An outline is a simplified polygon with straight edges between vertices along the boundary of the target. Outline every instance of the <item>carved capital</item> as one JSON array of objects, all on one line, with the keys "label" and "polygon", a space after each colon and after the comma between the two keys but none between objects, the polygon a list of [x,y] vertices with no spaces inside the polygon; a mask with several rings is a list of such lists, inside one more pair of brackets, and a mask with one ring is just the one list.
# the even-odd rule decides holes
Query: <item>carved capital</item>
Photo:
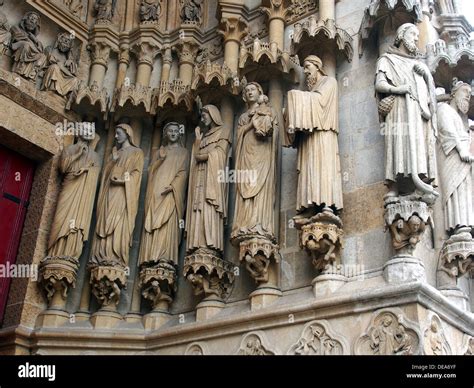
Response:
[{"label": "carved capital", "polygon": [[292,11],[291,4],[292,6],[292,0],[263,0],[260,8],[261,12],[267,15],[269,20],[275,19],[279,19],[285,22],[287,17]]},{"label": "carved capital", "polygon": [[194,289],[195,295],[203,295],[207,298],[213,296],[222,299],[226,299],[230,294],[232,290],[235,277],[234,272],[234,266],[230,263],[220,258],[217,253],[209,249],[202,248],[185,257],[183,274],[192,285]]},{"label": "carved capital", "polygon": [[416,246],[421,240],[427,224],[430,219],[430,211],[428,205],[424,202],[417,200],[407,200],[396,198],[385,201],[385,218],[386,226],[390,231],[392,238],[393,248],[400,254],[412,254]]},{"label": "carved capital", "polygon": [[164,310],[168,310],[170,304],[172,303],[177,287],[176,281],[177,277],[175,266],[165,262],[161,262],[151,267],[142,267],[140,274],[140,284],[142,291],[142,296],[146,299],[150,301],[154,310],[164,306]]},{"label": "carved capital", "polygon": [[221,22],[219,28],[219,33],[223,35],[224,42],[233,41],[240,43],[243,38],[248,35],[249,31],[247,22],[243,18],[239,17],[226,17],[221,19]]},{"label": "carved capital", "polygon": [[137,57],[138,61],[138,65],[142,64],[146,64],[152,67],[155,57],[161,52],[158,46],[152,43],[148,42],[143,42],[136,44],[133,48],[133,52]]},{"label": "carved capital", "polygon": [[173,61],[172,52],[172,50],[170,46],[169,46],[162,48],[162,56],[163,64],[167,64],[171,65]]},{"label": "carved capital", "polygon": [[89,51],[90,50],[92,62],[92,66],[98,64],[107,67],[110,56],[111,47],[105,43],[101,42],[94,42],[88,46]]},{"label": "carved capital", "polygon": [[126,288],[127,276],[125,268],[120,267],[93,265],[90,267],[91,271],[90,281],[92,288],[92,294],[95,296],[101,307],[108,307],[106,306],[116,307],[119,302],[122,288]]},{"label": "carved capital", "polygon": [[179,64],[187,64],[194,65],[196,57],[198,52],[199,46],[197,42],[191,41],[185,41],[177,44],[175,47],[179,57]]},{"label": "carved capital", "polygon": [[439,289],[452,288],[457,288],[457,279],[474,270],[474,240],[469,232],[455,234],[446,241],[441,250],[438,264],[437,281],[437,285]]},{"label": "carved capital", "polygon": [[77,272],[79,267],[79,263],[77,258],[61,256],[61,257],[56,256],[54,257],[49,256],[41,261],[39,268],[39,283],[45,292],[49,304],[51,304],[53,297],[56,293],[60,294],[63,301],[66,300],[69,287],[75,288]]}]

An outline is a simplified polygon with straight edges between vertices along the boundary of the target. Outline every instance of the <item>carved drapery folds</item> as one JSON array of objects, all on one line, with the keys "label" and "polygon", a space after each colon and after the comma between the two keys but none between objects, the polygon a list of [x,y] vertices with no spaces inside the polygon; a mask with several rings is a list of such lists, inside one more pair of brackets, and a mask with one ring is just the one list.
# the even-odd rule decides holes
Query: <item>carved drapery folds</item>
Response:
[{"label": "carved drapery folds", "polygon": [[135,144],[132,128],[126,124],[119,124],[116,128],[116,145],[113,150],[104,169],[97,207],[97,222],[94,240],[92,246],[92,256],[89,263],[91,275],[92,292],[102,307],[116,308],[120,298],[121,289],[125,287],[128,274],[129,251],[132,244],[132,238],[138,206],[138,198],[144,159],[143,151]]},{"label": "carved drapery folds", "polygon": [[338,355],[349,354],[349,348],[344,338],[333,332],[328,322],[323,320],[318,320],[307,323],[304,327],[300,338],[288,351],[288,355]]},{"label": "carved drapery folds", "polygon": [[417,355],[421,353],[421,337],[417,329],[417,325],[409,321],[402,315],[401,311],[383,310],[375,313],[365,334],[360,337],[356,342],[354,348],[355,355]]},{"label": "carved drapery folds", "polygon": [[204,0],[180,0],[179,5],[180,3],[181,9],[180,14],[181,22],[184,24],[189,24],[194,25],[201,26],[203,21],[203,8]]},{"label": "carved drapery folds", "polygon": [[[319,57],[311,55],[304,60],[304,69],[307,79],[308,91],[291,90],[288,94],[288,115],[285,142],[285,146],[292,146],[298,148],[298,160],[297,215],[294,219],[295,225],[300,231],[300,244],[310,253],[316,268],[320,269],[334,262],[341,247],[342,223],[337,213],[343,208],[342,191],[342,181],[339,156],[338,137],[339,128],[337,107],[338,91],[337,81],[333,78],[326,75],[323,69],[323,64]],[[318,170],[314,171],[314,166],[318,166]]]},{"label": "carved drapery folds", "polygon": [[35,81],[42,73],[46,64],[47,59],[44,50],[43,45],[38,38],[41,26],[41,20],[39,14],[35,12],[27,12],[23,17],[18,26],[11,27],[11,46],[13,53],[13,66],[12,71],[30,80]]},{"label": "carved drapery folds", "polygon": [[174,122],[168,122],[163,129],[164,142],[158,153],[157,159],[153,160],[149,168],[149,176],[147,193],[145,203],[145,218],[140,251],[140,280],[143,297],[151,301],[153,309],[161,308],[167,311],[176,290],[176,283],[180,240],[184,217],[186,192],[188,177],[189,153],[183,146],[180,140],[184,134],[184,126]]},{"label": "carved drapery folds", "polygon": [[94,150],[99,139],[91,125],[89,128],[84,128],[78,136],[76,143],[65,148],[61,155],[59,163],[59,170],[64,176],[50,235],[47,257],[40,262],[40,283],[46,292],[49,303],[57,308],[64,308],[68,289],[75,286],[77,272],[79,265],[79,258],[83,249],[83,243],[87,241],[89,236],[89,230],[100,167],[100,163],[98,155]]},{"label": "carved drapery folds", "polygon": [[424,354],[427,355],[451,355],[452,353],[451,348],[445,334],[441,320],[436,314],[432,314],[430,319],[429,319],[427,327],[424,332],[423,338],[424,344],[423,342]]},{"label": "carved drapery folds", "polygon": [[141,0],[139,13],[140,17],[140,22],[144,24],[151,23],[157,23],[159,19],[161,12],[161,0]]},{"label": "carved drapery folds", "polygon": [[186,215],[186,229],[187,237],[186,244],[187,254],[184,265],[183,274],[193,286],[196,295],[204,294],[205,299],[213,299],[221,302],[229,296],[233,285],[234,279],[233,265],[222,258],[224,246],[224,222],[227,217],[227,181],[220,178],[228,166],[228,153],[231,145],[228,129],[223,127],[223,123],[220,112],[214,105],[207,105],[202,108],[201,119],[201,127],[196,128],[196,137],[192,151]]},{"label": "carved drapery folds", "polygon": [[[0,10],[0,55],[5,53],[9,47],[10,47],[12,34],[10,33],[11,28],[10,24],[9,24],[7,16],[2,12]],[[2,5],[4,4],[0,4],[0,6]]]},{"label": "carved drapery folds", "polygon": [[110,24],[115,14],[117,2],[117,0],[96,0],[93,9],[96,24]]}]

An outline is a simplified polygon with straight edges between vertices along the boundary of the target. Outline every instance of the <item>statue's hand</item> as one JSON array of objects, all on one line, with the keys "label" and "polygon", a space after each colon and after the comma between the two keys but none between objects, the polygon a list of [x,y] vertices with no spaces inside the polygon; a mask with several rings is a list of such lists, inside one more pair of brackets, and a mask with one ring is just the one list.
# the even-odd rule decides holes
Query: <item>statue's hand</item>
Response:
[{"label": "statue's hand", "polygon": [[412,92],[411,86],[407,84],[397,87],[393,88],[391,88],[391,92],[395,94],[402,94],[400,95],[407,94],[411,94]]},{"label": "statue's hand", "polygon": [[200,127],[196,127],[195,129],[195,133],[196,139],[200,141],[203,137],[203,133],[201,131]]},{"label": "statue's hand", "polygon": [[460,157],[463,162],[469,163],[473,163],[474,161],[474,156],[470,155],[470,153],[465,151],[464,151],[460,153]]}]

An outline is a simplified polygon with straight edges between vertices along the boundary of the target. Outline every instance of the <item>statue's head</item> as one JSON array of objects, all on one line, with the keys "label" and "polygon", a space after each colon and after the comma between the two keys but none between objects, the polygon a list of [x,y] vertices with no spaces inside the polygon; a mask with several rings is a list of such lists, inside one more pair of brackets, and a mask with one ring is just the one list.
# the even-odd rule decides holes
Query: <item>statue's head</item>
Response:
[{"label": "statue's head", "polygon": [[247,84],[243,90],[242,95],[243,101],[248,104],[251,104],[256,102],[260,102],[261,98],[264,94],[261,85],[255,82],[251,82]]},{"label": "statue's head", "polygon": [[221,116],[219,109],[216,106],[212,105],[206,105],[202,108],[201,115],[201,121],[204,125],[204,126],[208,128],[211,127],[224,125],[223,124]]},{"label": "statue's head", "polygon": [[131,126],[127,124],[117,124],[115,131],[115,138],[117,145],[122,146],[128,141],[131,145],[135,146],[133,139],[133,130]]},{"label": "statue's head", "polygon": [[176,122],[169,122],[163,127],[163,132],[166,144],[173,144],[179,142],[180,138],[184,135],[184,125],[180,124]]},{"label": "statue's head", "polygon": [[306,57],[303,64],[306,77],[307,84],[310,89],[313,87],[320,75],[326,75],[323,69],[323,65],[322,60],[318,56],[314,55],[309,55],[311,56]]},{"label": "statue's head", "polygon": [[73,38],[71,34],[64,32],[59,34],[57,39],[56,46],[58,50],[64,53],[66,53],[70,51],[72,47],[74,39]]},{"label": "statue's head", "polygon": [[30,11],[25,14],[22,19],[20,23],[20,27],[26,31],[27,31],[34,34],[35,36],[39,34],[41,25],[40,24],[40,18],[39,14],[33,11]]},{"label": "statue's head", "polygon": [[395,47],[399,48],[403,45],[405,48],[411,55],[416,56],[419,52],[418,48],[419,32],[418,28],[412,23],[406,23],[401,25],[397,30],[395,41],[394,43]]},{"label": "statue's head", "polygon": [[411,232],[415,233],[419,232],[421,228],[422,222],[421,218],[416,215],[414,215],[408,220],[408,224],[410,228]]},{"label": "statue's head", "polygon": [[451,97],[459,111],[464,114],[467,114],[469,110],[472,90],[471,86],[465,82],[459,81],[456,78],[453,82],[453,86],[451,92]]}]

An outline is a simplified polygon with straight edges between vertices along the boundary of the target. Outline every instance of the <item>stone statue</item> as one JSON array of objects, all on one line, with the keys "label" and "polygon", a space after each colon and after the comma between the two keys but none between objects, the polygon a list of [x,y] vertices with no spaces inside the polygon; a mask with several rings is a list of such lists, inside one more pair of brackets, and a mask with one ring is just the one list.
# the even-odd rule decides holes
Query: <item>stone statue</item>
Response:
[{"label": "stone statue", "polygon": [[235,238],[253,229],[259,229],[262,235],[268,235],[270,239],[274,239],[274,213],[276,178],[276,136],[278,132],[278,123],[276,114],[268,103],[268,99],[263,93],[262,87],[257,83],[252,82],[246,85],[243,94],[243,98],[247,105],[247,111],[240,116],[237,130],[236,161],[235,168],[237,172],[236,186],[237,191],[232,233],[232,237]]},{"label": "stone statue", "polygon": [[147,22],[154,22],[158,21],[161,12],[161,8],[159,2],[160,1],[152,0],[143,0],[141,1],[140,10],[140,20],[142,23]]},{"label": "stone statue", "polygon": [[44,75],[42,88],[45,90],[55,90],[59,95],[64,96],[77,89],[79,82],[78,78],[76,77],[78,66],[72,48],[74,39],[67,33],[60,33],[57,38],[55,45],[46,49],[47,61],[47,68]]},{"label": "stone statue", "polygon": [[178,251],[181,233],[180,224],[184,217],[189,158],[189,153],[180,143],[180,139],[184,133],[184,126],[175,122],[171,122],[166,124],[163,130],[165,140],[159,151],[158,159],[149,166],[149,177],[145,207],[145,221],[140,254],[140,262],[158,262],[163,260],[178,266]]},{"label": "stone statue", "polygon": [[295,225],[300,231],[300,246],[306,249],[311,257],[313,264],[317,270],[324,270],[338,259],[342,244],[342,222],[338,215],[343,206],[342,181],[339,155],[338,138],[339,127],[338,120],[338,88],[336,79],[326,75],[320,58],[314,55],[310,55],[304,61],[304,69],[308,91],[292,90],[288,92],[287,123],[285,146],[295,146],[298,150],[297,164],[298,182],[296,204],[298,214],[294,217]]},{"label": "stone statue", "polygon": [[200,248],[208,248],[222,255],[224,245],[224,221],[227,217],[227,181],[219,178],[226,169],[227,165],[227,160],[230,144],[228,130],[222,127],[223,123],[218,108],[212,105],[205,105],[202,110],[202,126],[196,128],[196,138],[193,148],[191,162],[189,188],[186,218],[187,246],[187,252],[191,253]]},{"label": "stone statue", "polygon": [[311,55],[304,60],[304,70],[307,80],[308,92],[293,90],[288,93],[288,113],[287,140],[286,144],[298,148],[298,156],[297,167],[298,171],[297,210],[301,218],[310,217],[326,207],[336,212],[343,207],[342,192],[342,183],[338,145],[338,92],[337,81],[333,78],[325,75],[321,60],[317,56]]},{"label": "stone statue", "polygon": [[183,23],[196,23],[200,25],[202,22],[202,6],[203,0],[183,0],[183,3],[181,11],[181,19]]},{"label": "stone statue", "polygon": [[432,185],[436,175],[436,162],[434,150],[434,144],[437,127],[436,122],[436,99],[434,82],[430,72],[426,65],[418,59],[419,54],[417,45],[419,34],[418,28],[414,24],[406,23],[398,28],[394,45],[388,51],[380,57],[377,63],[376,80],[375,87],[379,104],[379,113],[381,117],[383,134],[385,138],[385,149],[386,157],[385,176],[390,190],[385,198],[396,197],[400,194],[411,194],[416,191],[421,198],[428,203],[432,203],[438,195]]},{"label": "stone statue", "polygon": [[[441,250],[438,264],[437,281],[437,286],[443,294],[446,289],[448,298],[454,298],[453,293],[460,294],[460,300],[467,300],[457,282],[458,278],[470,273],[474,267],[474,245],[473,230],[474,226],[473,179],[473,169],[474,157],[471,153],[471,139],[467,114],[469,110],[471,94],[471,86],[455,79],[451,92],[451,101],[447,103],[442,103],[438,105],[439,147],[439,165],[443,191],[443,198],[445,221],[445,228],[449,237],[445,242]],[[466,309],[464,301],[461,306]]]},{"label": "stone statue", "polygon": [[[0,12],[0,54],[3,54],[6,50],[6,49],[10,47],[11,41],[11,31],[10,33],[11,28],[10,24],[9,24],[7,16],[2,12]],[[3,1],[0,1],[0,6],[3,5]]]},{"label": "stone statue", "polygon": [[117,0],[96,0],[94,6],[93,10],[96,17],[96,23],[110,23],[115,14]]},{"label": "stone statue", "polygon": [[473,181],[473,171],[474,155],[470,154],[471,144],[467,114],[469,110],[471,95],[471,86],[463,82],[456,82],[453,86],[451,93],[451,101],[447,103],[441,103],[438,107],[438,120],[439,134],[438,139],[442,150],[439,154],[440,175],[442,180],[445,218],[445,229],[451,234],[458,232],[463,227],[474,228]]},{"label": "stone statue", "polygon": [[116,128],[116,145],[104,169],[97,207],[96,239],[94,241],[92,251],[92,261],[99,264],[127,266],[129,258],[129,248],[132,243],[132,237],[138,205],[139,192],[144,160],[143,151],[135,145],[133,138],[133,129],[127,124],[119,124]]},{"label": "stone statue", "polygon": [[37,38],[40,31],[40,17],[38,13],[34,12],[27,12],[23,17],[18,27],[13,27],[11,30],[12,35],[13,65],[12,71],[28,79],[35,81],[43,69],[46,63],[46,56],[41,42]]},{"label": "stone statue", "polygon": [[142,295],[151,301],[154,308],[158,307],[167,309],[169,304],[173,299],[176,283],[176,274],[178,263],[179,246],[181,239],[181,231],[184,227],[184,215],[189,162],[189,153],[179,141],[184,134],[184,126],[175,122],[168,122],[163,129],[164,139],[163,144],[160,148],[157,160],[151,163],[149,170],[149,178],[145,206],[145,218],[140,251],[140,263],[141,269],[140,278],[142,285]]},{"label": "stone statue", "polygon": [[132,126],[125,124],[118,124],[115,133],[116,144],[108,161],[104,167],[97,206],[97,220],[95,238],[92,245],[92,256],[89,262],[91,290],[103,308],[115,309],[119,302],[122,288],[126,286],[128,273],[129,251],[133,241],[133,234],[138,206],[141,179],[144,162],[144,152],[134,143]]},{"label": "stone statue", "polygon": [[195,129],[196,137],[192,151],[186,215],[186,230],[187,238],[186,245],[187,255],[184,262],[183,273],[194,289],[195,295],[204,294],[205,298],[216,298],[222,306],[223,300],[230,294],[235,277],[233,265],[222,258],[224,247],[224,225],[227,215],[228,182],[223,175],[228,167],[228,153],[230,148],[229,131],[223,127],[223,123],[219,109],[213,105],[207,105],[202,108],[200,126]]},{"label": "stone statue", "polygon": [[74,287],[84,242],[88,240],[91,219],[100,167],[99,155],[93,150],[100,139],[92,130],[82,132],[78,135],[76,143],[65,148],[61,155],[59,163],[59,172],[64,175],[49,240],[47,257],[40,262],[41,283],[46,291],[48,299],[56,307],[64,307],[67,292],[69,287]]}]

